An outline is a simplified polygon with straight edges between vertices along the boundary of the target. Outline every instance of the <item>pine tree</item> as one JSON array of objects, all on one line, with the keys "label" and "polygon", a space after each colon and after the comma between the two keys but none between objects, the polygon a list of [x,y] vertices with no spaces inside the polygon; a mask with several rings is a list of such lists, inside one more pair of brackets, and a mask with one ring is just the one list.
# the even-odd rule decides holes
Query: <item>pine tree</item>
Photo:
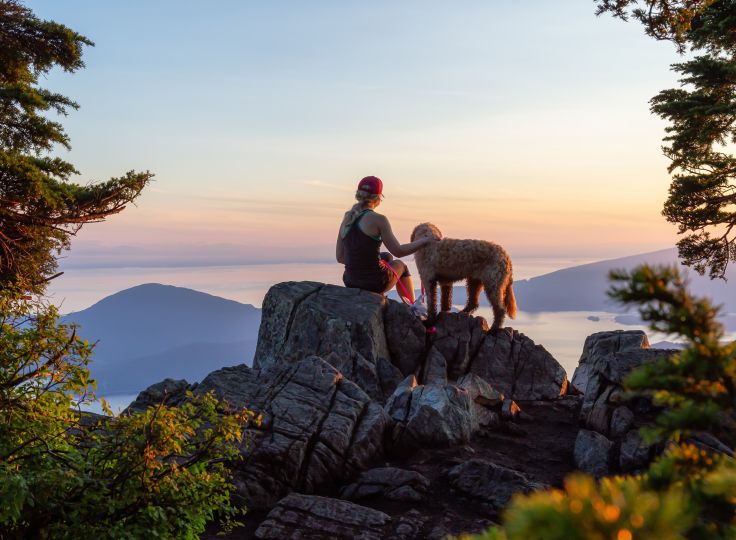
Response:
[{"label": "pine tree", "polygon": [[55,67],[71,72],[83,67],[81,50],[92,42],[60,24],[40,20],[15,0],[0,0],[0,539],[74,539],[199,538],[207,523],[218,517],[231,526],[242,511],[232,506],[230,497],[234,488],[228,462],[241,456],[243,431],[249,423],[260,421],[251,411],[229,408],[211,395],[188,395],[182,406],[168,407],[164,401],[142,413],[117,417],[85,415],[81,409],[96,399],[89,369],[93,346],[78,335],[76,327],[60,323],[57,308],[44,302],[41,294],[56,265],[56,257],[83,224],[102,220],[134,201],[153,176],[149,173],[132,173],[87,187],[69,181],[76,172],[72,165],[50,154],[56,145],[70,146],[61,124],[46,117],[49,112],[63,114],[78,106],[69,98],[38,87],[39,77]]},{"label": "pine tree", "polygon": [[56,67],[71,73],[83,67],[82,47],[94,45],[89,39],[58,23],[41,20],[16,0],[0,0],[0,290],[13,286],[35,293],[42,292],[49,278],[57,267],[56,256],[70,245],[70,239],[83,224],[102,220],[134,201],[152,178],[152,174],[131,172],[101,183],[82,185],[69,181],[77,172],[73,165],[50,154],[56,144],[69,149],[69,140],[60,123],[46,117],[50,111],[63,115],[79,106],[66,96],[38,87],[39,77]]},{"label": "pine tree", "polygon": [[598,14],[609,12],[622,19],[632,16],[643,24],[648,35],[657,39],[674,41],[680,52],[700,53],[687,61],[674,64],[671,68],[681,75],[679,88],[663,90],[651,100],[651,110],[669,122],[663,152],[671,160],[669,170],[673,177],[663,212],[668,221],[677,224],[679,234],[687,234],[677,244],[682,261],[703,275],[707,271],[711,278],[723,278],[728,264],[736,259],[736,158],[730,151],[736,140],[736,0],[598,0]]}]

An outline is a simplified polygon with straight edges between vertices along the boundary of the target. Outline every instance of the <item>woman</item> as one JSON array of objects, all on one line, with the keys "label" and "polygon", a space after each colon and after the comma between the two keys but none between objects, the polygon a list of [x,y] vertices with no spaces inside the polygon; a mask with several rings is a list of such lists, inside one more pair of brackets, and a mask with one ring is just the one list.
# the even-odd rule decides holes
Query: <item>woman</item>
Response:
[{"label": "woman", "polygon": [[[374,176],[367,176],[360,181],[355,196],[358,202],[345,215],[340,226],[336,244],[336,257],[338,262],[346,265],[343,279],[345,286],[359,288],[378,293],[384,293],[396,285],[399,296],[405,296],[404,289],[413,303],[415,299],[413,283],[408,269],[405,263],[399,260],[393,260],[390,254],[380,252],[381,243],[385,244],[390,253],[397,257],[410,255],[434,239],[425,238],[406,244],[400,244],[393,233],[388,218],[373,211],[380,204],[382,197],[382,181]],[[400,289],[397,283],[397,275],[404,288]]]}]

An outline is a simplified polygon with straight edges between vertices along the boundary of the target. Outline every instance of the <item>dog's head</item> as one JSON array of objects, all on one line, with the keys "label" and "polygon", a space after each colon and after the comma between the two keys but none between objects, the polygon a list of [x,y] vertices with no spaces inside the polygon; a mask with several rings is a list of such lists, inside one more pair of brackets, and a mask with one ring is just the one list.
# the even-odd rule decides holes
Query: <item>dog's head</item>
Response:
[{"label": "dog's head", "polygon": [[433,237],[439,240],[443,238],[441,231],[434,225],[430,223],[423,223],[416,226],[413,231],[411,235],[411,240],[412,242],[418,239],[424,238]]}]

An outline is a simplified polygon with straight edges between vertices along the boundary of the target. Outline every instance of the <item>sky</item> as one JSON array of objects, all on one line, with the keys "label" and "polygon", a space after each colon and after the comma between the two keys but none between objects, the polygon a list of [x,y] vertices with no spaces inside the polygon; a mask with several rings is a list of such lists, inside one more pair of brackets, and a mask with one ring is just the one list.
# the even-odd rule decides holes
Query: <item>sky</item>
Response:
[{"label": "sky", "polygon": [[375,174],[383,179],[385,199],[379,210],[388,217],[399,240],[406,243],[414,224],[431,220],[449,237],[490,239],[504,246],[514,258],[604,259],[672,247],[677,229],[660,215],[670,182],[661,148],[665,124],[649,112],[648,99],[676,82],[668,66],[678,59],[674,46],[647,38],[639,24],[594,16],[595,4],[587,0],[441,1],[168,1],[28,0],[27,4],[38,16],[66,24],[96,42],[85,51],[86,68],[74,74],[52,71],[42,84],[77,101],[81,107],[62,120],[74,148],[57,153],[77,166],[82,183],[118,176],[131,169],[152,171],[157,176],[133,208],[80,231],[62,265],[67,268],[170,267],[333,260],[337,227],[361,177]]}]

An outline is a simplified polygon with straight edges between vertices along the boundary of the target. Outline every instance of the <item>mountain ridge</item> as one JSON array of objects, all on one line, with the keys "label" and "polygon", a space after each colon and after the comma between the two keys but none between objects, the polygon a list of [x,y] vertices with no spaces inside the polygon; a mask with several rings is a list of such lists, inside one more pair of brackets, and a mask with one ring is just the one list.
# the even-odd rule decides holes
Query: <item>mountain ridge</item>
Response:
[{"label": "mountain ridge", "polygon": [[260,319],[260,310],[251,305],[182,287],[152,283],[148,283],[125,289],[104,298],[85,309],[64,315],[61,322],[80,325],[79,334],[91,342],[96,342],[93,360],[90,369],[101,393],[125,393],[138,391],[151,381],[161,377],[186,378],[190,383],[198,380],[212,370],[225,366],[252,362]]}]

